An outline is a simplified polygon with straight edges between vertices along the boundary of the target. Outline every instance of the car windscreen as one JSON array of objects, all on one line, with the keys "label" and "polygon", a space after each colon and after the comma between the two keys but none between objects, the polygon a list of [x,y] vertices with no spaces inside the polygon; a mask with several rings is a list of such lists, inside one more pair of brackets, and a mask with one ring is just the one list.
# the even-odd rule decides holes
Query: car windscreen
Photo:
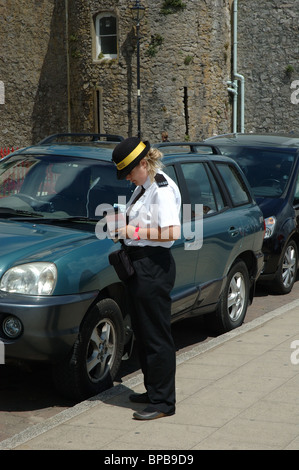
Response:
[{"label": "car windscreen", "polygon": [[0,162],[0,213],[12,211],[55,218],[63,218],[69,216],[95,218],[97,207],[102,204],[109,207],[128,200],[135,187],[129,181],[117,180],[115,167],[109,162],[100,161],[84,158],[69,157],[48,155],[15,155]]},{"label": "car windscreen", "polygon": [[221,145],[217,144],[223,154],[232,158],[239,164],[247,178],[255,197],[280,197],[286,188],[288,184],[294,163],[294,155],[277,149],[257,148],[230,146]]}]

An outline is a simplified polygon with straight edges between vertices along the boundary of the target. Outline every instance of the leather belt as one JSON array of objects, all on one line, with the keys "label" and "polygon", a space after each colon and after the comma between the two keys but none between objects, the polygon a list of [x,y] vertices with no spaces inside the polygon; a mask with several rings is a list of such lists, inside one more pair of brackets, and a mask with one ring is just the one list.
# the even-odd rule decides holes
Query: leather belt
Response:
[{"label": "leather belt", "polygon": [[123,249],[127,252],[132,261],[141,259],[146,257],[150,257],[154,256],[158,254],[160,255],[168,253],[171,249],[159,246],[147,246],[143,247],[135,246],[129,246],[123,245]]}]

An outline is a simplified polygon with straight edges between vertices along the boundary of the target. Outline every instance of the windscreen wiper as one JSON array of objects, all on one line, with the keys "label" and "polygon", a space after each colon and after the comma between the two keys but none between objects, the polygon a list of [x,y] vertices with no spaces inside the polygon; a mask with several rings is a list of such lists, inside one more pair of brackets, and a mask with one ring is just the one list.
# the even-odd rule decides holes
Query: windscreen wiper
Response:
[{"label": "windscreen wiper", "polygon": [[86,216],[68,216],[70,217],[54,218],[46,219],[44,220],[49,220],[67,222],[97,222],[102,219],[95,218],[91,218]]},{"label": "windscreen wiper", "polygon": [[0,218],[15,218],[19,219],[24,217],[26,219],[31,218],[35,218],[33,219],[44,217],[43,214],[39,213],[22,210],[13,209],[13,208],[4,207],[0,207]]},{"label": "windscreen wiper", "polygon": [[[102,219],[95,218],[92,218],[84,216],[79,216],[59,217],[50,217],[42,216],[41,222],[48,223],[60,223],[79,222],[98,222]],[[34,220],[38,222],[38,218]],[[1,217],[1,212],[0,215]]]}]

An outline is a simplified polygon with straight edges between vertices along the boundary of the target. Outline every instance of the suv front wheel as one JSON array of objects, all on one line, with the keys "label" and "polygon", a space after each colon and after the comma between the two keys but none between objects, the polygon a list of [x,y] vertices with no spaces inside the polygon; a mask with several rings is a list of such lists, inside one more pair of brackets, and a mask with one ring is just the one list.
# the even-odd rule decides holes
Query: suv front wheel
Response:
[{"label": "suv front wheel", "polygon": [[218,304],[215,313],[209,316],[208,322],[210,326],[216,334],[221,334],[241,326],[246,315],[248,305],[250,286],[248,271],[246,264],[242,260],[238,260],[232,267],[228,274],[225,286],[222,293]]},{"label": "suv front wheel", "polygon": [[96,304],[93,308],[86,316],[80,328],[80,332],[69,357],[65,360],[53,367],[54,380],[59,391],[71,398],[78,400],[82,400],[97,394],[113,385],[113,381],[120,366],[123,354],[124,346],[124,331],[123,318],[120,309],[115,301],[111,299],[103,299]]},{"label": "suv front wheel", "polygon": [[286,294],[292,291],[294,283],[296,279],[298,263],[298,255],[297,246],[294,240],[290,240],[287,245],[285,249],[275,277],[273,282],[272,289],[275,293],[282,294]]}]

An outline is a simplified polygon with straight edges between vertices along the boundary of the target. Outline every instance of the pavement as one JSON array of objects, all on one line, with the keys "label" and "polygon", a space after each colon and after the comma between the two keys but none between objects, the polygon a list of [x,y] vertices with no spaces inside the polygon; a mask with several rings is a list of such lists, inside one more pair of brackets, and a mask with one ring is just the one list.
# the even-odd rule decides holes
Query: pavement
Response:
[{"label": "pavement", "polygon": [[[142,375],[131,378],[99,395],[74,406],[1,442],[0,450],[102,450],[106,463],[123,463],[116,460],[120,454],[115,451],[132,451],[149,451],[175,453],[186,457],[197,450],[299,450],[299,303],[299,299],[265,314],[233,331],[213,339],[177,356],[176,390],[177,394],[177,409],[175,415],[146,422],[132,419],[133,411],[143,409],[145,405],[133,404],[128,399],[130,392],[144,392]],[[133,459],[130,466],[136,466]]]}]

